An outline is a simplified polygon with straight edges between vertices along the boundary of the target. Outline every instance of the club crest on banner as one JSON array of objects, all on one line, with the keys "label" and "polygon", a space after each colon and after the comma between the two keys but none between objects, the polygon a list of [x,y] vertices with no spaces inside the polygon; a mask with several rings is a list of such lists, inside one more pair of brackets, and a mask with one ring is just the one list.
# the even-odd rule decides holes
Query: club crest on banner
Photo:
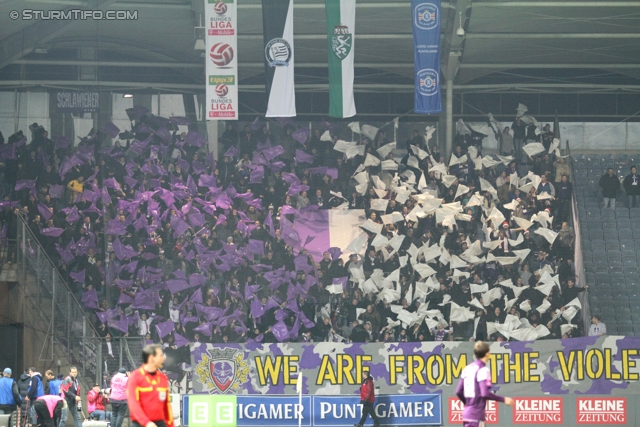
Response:
[{"label": "club crest on banner", "polygon": [[292,54],[292,50],[290,44],[284,39],[280,38],[276,38],[271,40],[267,44],[265,48],[265,57],[267,62],[270,67],[281,66],[288,66],[291,59]]},{"label": "club crest on banner", "polygon": [[418,72],[417,77],[419,80],[419,90],[422,95],[427,96],[432,96],[436,94],[438,88],[439,74],[436,70],[432,69],[424,69]]},{"label": "club crest on banner", "polygon": [[340,60],[344,60],[351,52],[353,38],[350,32],[348,27],[344,25],[339,25],[334,28],[334,32],[331,38],[331,47],[333,52]]},{"label": "club crest on banner", "polygon": [[420,3],[415,9],[415,25],[419,28],[426,30],[430,30],[436,28],[438,24],[438,10],[437,6],[431,3]]},{"label": "club crest on banner", "polygon": [[198,362],[195,372],[199,382],[201,382],[210,393],[224,394],[237,392],[241,385],[247,382],[249,377],[250,369],[242,351],[231,349],[212,349],[202,355],[202,359]]}]

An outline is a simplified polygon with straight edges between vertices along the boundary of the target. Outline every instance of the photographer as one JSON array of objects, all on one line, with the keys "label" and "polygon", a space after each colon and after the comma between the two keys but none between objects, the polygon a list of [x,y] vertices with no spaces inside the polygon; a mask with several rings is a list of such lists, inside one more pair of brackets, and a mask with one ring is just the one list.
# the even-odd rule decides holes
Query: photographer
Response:
[{"label": "photographer", "polygon": [[111,391],[112,419],[113,427],[121,427],[123,423],[128,408],[127,403],[126,389],[130,374],[125,367],[121,367],[118,373],[111,378]]},{"label": "photographer", "polygon": [[105,405],[109,403],[109,390],[101,389],[97,383],[88,393],[87,398],[87,407],[90,417],[102,421],[106,419],[111,423],[111,412],[105,411]]}]

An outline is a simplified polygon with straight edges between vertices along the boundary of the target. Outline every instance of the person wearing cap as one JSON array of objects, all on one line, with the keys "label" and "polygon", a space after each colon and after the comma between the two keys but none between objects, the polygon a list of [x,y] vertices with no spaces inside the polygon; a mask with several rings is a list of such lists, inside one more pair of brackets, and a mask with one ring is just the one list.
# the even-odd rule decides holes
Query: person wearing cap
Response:
[{"label": "person wearing cap", "polygon": [[112,415],[111,412],[105,410],[105,405],[109,403],[109,398],[105,391],[100,389],[100,384],[95,384],[92,389],[88,392],[87,397],[87,409],[90,417],[94,419],[98,419],[100,421],[108,420],[110,423]]},{"label": "person wearing cap", "polygon": [[[11,377],[13,371],[9,368],[5,368],[0,379],[0,414],[10,414],[17,410],[18,405],[20,405],[22,401],[17,384]],[[10,427],[11,427],[11,420],[10,422]]]},{"label": "person wearing cap", "polygon": [[370,374],[370,371],[368,367],[363,367],[363,380],[360,389],[360,396],[361,398],[360,403],[362,406],[362,416],[358,424],[355,424],[355,427],[363,427],[363,426],[367,419],[368,415],[370,415],[374,422],[374,426],[379,426],[380,424],[379,420],[375,412],[374,406],[375,398],[375,386],[373,378]]},{"label": "person wearing cap", "polygon": [[121,367],[116,375],[114,375],[111,380],[111,390],[112,420],[113,427],[121,427],[125,418],[127,409],[127,402],[126,389],[130,374],[125,367]]}]

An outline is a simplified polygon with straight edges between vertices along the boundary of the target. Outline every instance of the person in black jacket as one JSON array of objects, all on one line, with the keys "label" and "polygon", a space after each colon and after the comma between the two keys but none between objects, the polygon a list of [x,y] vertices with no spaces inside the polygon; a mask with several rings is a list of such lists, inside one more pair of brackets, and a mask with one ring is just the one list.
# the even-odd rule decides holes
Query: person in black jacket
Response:
[{"label": "person in black jacket", "polygon": [[616,194],[620,187],[620,182],[618,178],[614,173],[613,169],[609,168],[606,173],[600,178],[599,185],[602,189],[603,195],[603,207],[606,208],[610,207],[615,209],[616,198]]},{"label": "person in black jacket", "polygon": [[626,176],[623,183],[628,199],[628,207],[638,207],[638,202],[640,194],[640,178],[637,173],[637,169],[635,165],[631,167],[630,174]]}]

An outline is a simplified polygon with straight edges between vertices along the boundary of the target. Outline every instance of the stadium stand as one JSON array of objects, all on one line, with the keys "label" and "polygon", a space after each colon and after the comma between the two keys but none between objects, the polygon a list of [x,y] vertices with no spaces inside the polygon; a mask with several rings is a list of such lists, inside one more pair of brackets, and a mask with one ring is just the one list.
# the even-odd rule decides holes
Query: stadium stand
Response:
[{"label": "stadium stand", "polygon": [[[627,198],[621,182],[629,173],[630,167],[640,160],[637,156],[625,154],[602,154],[594,155],[578,154],[573,156],[576,182],[576,194],[579,206],[579,214],[582,225],[582,246],[586,272],[586,279],[590,287],[590,305],[592,313],[601,316],[610,334],[635,335],[639,332],[634,325],[640,317],[640,276],[638,269],[636,241],[640,231],[637,221],[640,217],[640,208],[629,208]],[[600,177],[607,174],[609,168],[613,168],[613,174],[619,183],[616,198],[615,208],[604,207]]]},{"label": "stadium stand", "polygon": [[[177,133],[185,118],[158,118],[138,106],[129,111],[133,128],[121,133],[114,146],[104,147],[105,135],[119,136],[110,124],[84,138],[74,149],[64,137],[49,139],[45,129],[35,125],[29,140],[21,132],[11,136],[3,149],[7,180],[13,191],[1,202],[8,239],[14,237],[19,215],[57,264],[68,285],[89,312],[96,312],[95,325],[105,334],[116,336],[139,334],[152,341],[181,346],[193,340],[215,342],[468,340],[472,339],[519,340],[581,335],[585,330],[577,297],[585,288],[576,288],[573,258],[575,237],[570,224],[572,186],[563,176],[569,170],[549,129],[523,147],[528,156],[521,165],[514,162],[511,133],[496,122],[489,124],[502,142],[502,157],[481,152],[482,133],[460,121],[456,148],[447,166],[437,148],[428,145],[429,127],[397,147],[373,126],[355,142],[341,149],[340,135],[352,130],[326,123],[316,125],[313,133],[292,121],[266,124],[257,119],[238,134],[231,125],[220,139],[225,151],[219,163],[203,148],[206,142],[197,132]],[[299,214],[330,209],[364,209],[367,218],[355,257],[340,256],[347,248],[326,247],[322,258],[308,254],[293,223]],[[610,242],[614,234],[584,227],[592,240]],[[610,274],[605,265],[590,274]],[[595,211],[587,205],[586,214],[590,221]]]}]

